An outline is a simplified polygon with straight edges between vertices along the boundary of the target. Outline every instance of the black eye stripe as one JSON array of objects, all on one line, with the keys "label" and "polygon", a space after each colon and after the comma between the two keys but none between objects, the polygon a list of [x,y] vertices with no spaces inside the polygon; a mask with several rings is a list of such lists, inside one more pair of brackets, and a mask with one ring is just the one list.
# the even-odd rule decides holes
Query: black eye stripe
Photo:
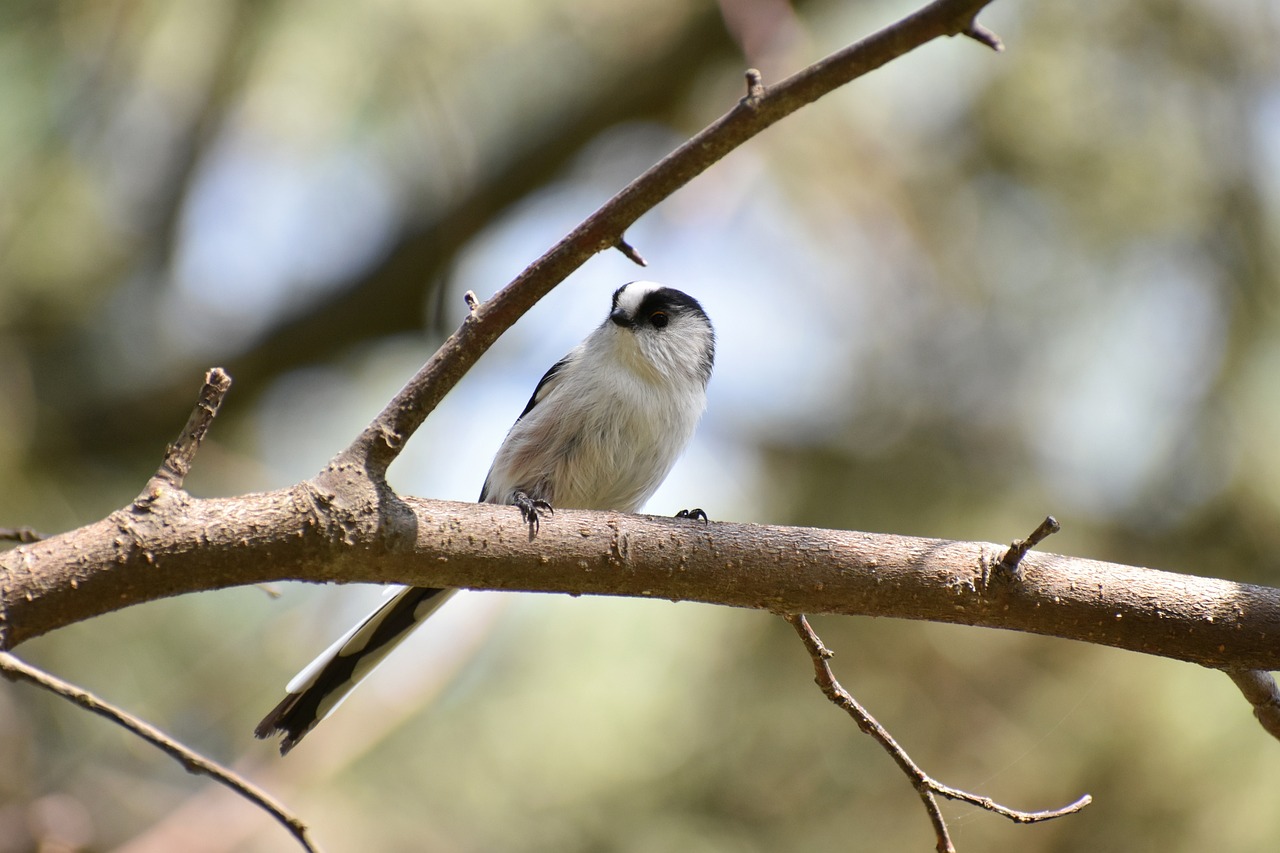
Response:
[{"label": "black eye stripe", "polygon": [[695,299],[680,291],[664,287],[653,291],[646,295],[638,307],[637,316],[646,317],[652,317],[654,313],[663,313],[668,315],[668,321],[672,316],[692,313],[706,316],[700,305]]}]

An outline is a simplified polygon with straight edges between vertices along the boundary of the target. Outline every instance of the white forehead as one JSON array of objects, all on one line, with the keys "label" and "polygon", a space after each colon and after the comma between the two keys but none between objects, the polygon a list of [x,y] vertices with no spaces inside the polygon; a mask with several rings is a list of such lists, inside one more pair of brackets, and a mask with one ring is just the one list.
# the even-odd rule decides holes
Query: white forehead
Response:
[{"label": "white forehead", "polygon": [[657,290],[663,289],[666,285],[650,281],[634,281],[627,284],[618,292],[616,306],[630,315],[634,315],[642,302],[648,295]]}]

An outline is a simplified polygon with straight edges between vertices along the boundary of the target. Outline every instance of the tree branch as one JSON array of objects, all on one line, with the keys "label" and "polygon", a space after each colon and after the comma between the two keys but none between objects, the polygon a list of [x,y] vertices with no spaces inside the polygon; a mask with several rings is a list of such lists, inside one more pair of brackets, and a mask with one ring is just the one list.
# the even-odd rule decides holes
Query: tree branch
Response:
[{"label": "tree branch", "polygon": [[[204,589],[290,577],[329,581],[390,578],[398,566],[404,578],[424,567],[414,562],[423,553],[451,568],[470,564],[475,570],[494,569],[457,550],[459,526],[439,541],[421,536],[434,527],[437,512],[454,513],[448,505],[401,500],[385,482],[386,469],[435,406],[494,341],[548,291],[599,250],[626,246],[624,232],[632,222],[750,138],[809,102],[941,35],[973,34],[976,16],[991,0],[935,0],[913,14],[808,67],[772,88],[765,87],[758,73],[747,73],[748,93],[735,108],[636,179],[488,301],[471,300],[463,324],[358,437],[314,478],[284,491],[225,500],[197,501],[180,488],[193,451],[225,391],[207,386],[190,424],[138,500],[99,522],[45,542],[24,544],[0,556],[0,651],[63,625],[145,600]],[[594,541],[597,551],[585,565],[609,565],[615,549],[623,564],[628,541],[622,526],[646,522],[586,520],[581,542]],[[478,536],[509,537],[509,517],[481,508],[459,506],[454,525],[467,515],[468,542]],[[742,605],[821,613],[813,601],[791,602],[783,591],[756,590]],[[558,560],[550,538],[515,546],[536,550],[537,565]],[[724,589],[673,589],[669,595],[716,602]],[[648,594],[652,583],[638,588],[600,588],[605,594]],[[463,572],[452,586],[485,586],[487,581]],[[789,536],[785,528],[759,529],[766,536]],[[496,579],[499,588],[512,588],[510,579]],[[636,542],[656,532],[640,528]],[[1233,666],[1254,667],[1254,663],[1233,660]],[[744,553],[736,565],[752,563]],[[361,577],[372,568],[379,577]]]},{"label": "tree branch", "polygon": [[[548,520],[534,541],[512,507],[401,498],[379,508],[352,506],[350,497],[322,493],[313,483],[228,499],[198,500],[176,489],[162,488],[146,506],[131,505],[82,529],[0,553],[0,648],[8,649],[51,630],[119,608],[167,596],[281,579],[327,582],[394,582],[430,586],[629,596],[696,601],[780,612],[886,616],[1015,630],[1095,643],[1227,669],[1270,670],[1280,668],[1280,590],[1040,552],[1026,553],[1016,582],[996,570],[1007,546],[868,533],[717,522],[709,524],[618,513],[563,510]],[[385,511],[378,537],[363,539],[351,513]]]},{"label": "tree branch", "polygon": [[998,565],[1004,571],[1015,577],[1019,575],[1019,568],[1021,561],[1027,552],[1049,536],[1060,531],[1061,527],[1053,516],[1047,516],[1027,538],[1014,541],[1000,560]]},{"label": "tree branch", "polygon": [[1227,673],[1253,707],[1255,717],[1266,731],[1280,740],[1280,689],[1271,673],[1264,670],[1249,670],[1227,669]]},{"label": "tree branch", "polygon": [[84,690],[59,679],[6,653],[0,653],[0,674],[11,681],[25,681],[69,701],[77,706],[107,719],[155,746],[178,761],[188,773],[208,776],[269,813],[289,831],[308,852],[318,853],[319,849],[311,839],[308,826],[269,795],[233,771],[197,753],[150,725]]},{"label": "tree branch", "polygon": [[231,379],[222,368],[216,367],[209,370],[195,406],[178,438],[168,446],[162,463],[147,485],[139,499],[143,500],[152,491],[166,485],[181,489],[189,472],[196,453],[231,385]]},{"label": "tree branch", "polygon": [[[330,359],[359,342],[395,334],[421,334],[424,287],[451,267],[460,249],[501,212],[554,178],[594,139],[608,128],[631,121],[661,120],[675,109],[703,70],[731,60],[736,51],[716,4],[698,4],[684,26],[645,51],[623,51],[605,84],[592,87],[586,98],[568,98],[551,106],[556,112],[531,126],[515,117],[507,135],[512,145],[506,160],[491,164],[459,197],[439,201],[423,212],[424,221],[410,222],[383,259],[345,287],[312,299],[300,315],[284,317],[247,350],[231,357],[227,367],[236,378],[238,399],[254,401],[274,377],[298,367]],[[182,404],[188,394],[178,371],[163,386],[101,396],[88,389],[65,415],[81,453],[102,455],[149,449],[170,437],[165,413]],[[54,340],[43,348],[53,355],[35,364],[37,377],[60,378],[76,368],[60,356],[75,350],[67,340]]]},{"label": "tree branch", "polygon": [[731,111],[697,134],[619,192],[499,292],[469,313],[462,325],[335,462],[332,473],[342,476],[345,464],[355,464],[379,479],[424,419],[498,337],[554,287],[596,253],[626,246],[625,231],[641,216],[745,142],[802,107],[938,37],[965,34],[991,46],[994,36],[976,25],[976,15],[992,0],[935,0],[913,14],[809,66],[773,87],[764,87],[758,72],[748,75],[748,94]]},{"label": "tree branch", "polygon": [[955,847],[937,801],[938,796],[969,804],[1000,815],[1020,824],[1043,822],[1077,812],[1091,803],[1092,799],[1087,793],[1072,803],[1058,809],[1030,812],[1013,809],[1002,805],[988,797],[972,794],[940,783],[923,770],[896,741],[888,731],[838,682],[828,662],[833,654],[822,642],[803,614],[791,614],[784,617],[795,630],[809,653],[815,669],[815,682],[831,702],[851,716],[862,731],[873,738],[895,761],[917,791],[925,807],[935,831],[939,853],[955,853]]},{"label": "tree branch", "polygon": [[[40,542],[15,530],[20,546],[0,555],[0,651],[62,626],[130,605],[177,594],[276,580],[401,582],[422,586],[618,595],[696,601],[794,614],[804,612],[888,616],[1016,630],[1112,646],[1226,669],[1268,731],[1280,738],[1280,692],[1266,670],[1280,668],[1280,650],[1271,639],[1280,628],[1280,590],[1029,551],[1058,527],[1052,518],[1011,546],[800,528],[686,521],[567,510],[548,520],[535,540],[513,508],[398,497],[386,484],[384,472],[428,414],[497,338],[551,289],[597,252],[616,247],[639,265],[645,261],[626,241],[625,232],[638,218],[749,139],[806,104],[941,35],[963,35],[999,50],[999,39],[975,21],[990,0],[936,0],[914,14],[770,87],[749,70],[746,95],[733,109],[626,187],[492,298],[482,303],[472,293],[462,326],[359,436],[315,478],[287,489],[226,499],[196,500],[182,489],[192,459],[230,383],[224,371],[211,370],[191,420],[137,500],[99,522]],[[939,850],[954,850],[935,796],[961,800],[1027,824],[1079,810],[1090,798],[1050,812],[1019,812],[932,780],[834,679],[826,650],[803,616],[786,615],[810,651],[819,685],[892,755],[914,784],[934,823]],[[177,757],[190,771],[207,773],[272,812],[310,850],[306,827],[248,783],[89,695],[0,655],[0,673],[32,681],[113,720]]]},{"label": "tree branch", "polygon": [[28,543],[39,541],[48,538],[48,535],[39,532],[29,527],[22,527],[14,528],[0,527],[0,542],[5,542]]}]

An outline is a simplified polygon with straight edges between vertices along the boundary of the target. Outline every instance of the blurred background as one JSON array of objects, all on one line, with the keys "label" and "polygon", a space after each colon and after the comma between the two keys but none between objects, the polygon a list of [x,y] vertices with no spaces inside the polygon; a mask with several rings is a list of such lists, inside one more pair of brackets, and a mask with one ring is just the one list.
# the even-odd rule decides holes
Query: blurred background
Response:
[{"label": "blurred background", "polygon": [[[1050,551],[1280,585],[1280,8],[1266,0],[1000,0],[983,17],[1008,43],[1000,56],[964,38],[935,42],[785,120],[644,217],[627,235],[652,266],[642,271],[616,253],[597,256],[509,332],[441,406],[390,472],[402,494],[474,500],[499,442],[544,370],[604,317],[614,287],[651,277],[697,295],[717,325],[721,350],[698,438],[647,510],[660,515],[698,504],[716,518],[1008,542],[1053,512],[1064,525]],[[97,519],[136,495],[185,419],[208,366],[226,366],[236,382],[187,485],[201,497],[280,487],[312,475],[364,425],[464,316],[463,291],[489,296],[616,190],[740,98],[747,65],[772,82],[914,9],[913,2],[604,0],[160,3],[5,0],[0,22],[0,524],[60,532]],[[250,733],[292,675],[379,598],[376,589],[283,585],[279,600],[247,588],[154,603],[78,625],[20,647],[19,654],[122,705],[266,786],[304,817],[329,851],[930,851],[934,838],[915,795],[892,763],[815,689],[809,659],[785,622],[765,614],[684,603],[464,593],[284,761]],[[887,620],[816,618],[840,678],[937,778],[1029,810],[1059,806],[1088,791],[1097,801],[1081,815],[1033,828],[948,805],[961,851],[1254,851],[1275,846],[1280,753],[1225,676],[1192,666],[1047,638]],[[0,851],[282,851],[295,845],[267,816],[108,724],[24,686],[0,684]]]}]

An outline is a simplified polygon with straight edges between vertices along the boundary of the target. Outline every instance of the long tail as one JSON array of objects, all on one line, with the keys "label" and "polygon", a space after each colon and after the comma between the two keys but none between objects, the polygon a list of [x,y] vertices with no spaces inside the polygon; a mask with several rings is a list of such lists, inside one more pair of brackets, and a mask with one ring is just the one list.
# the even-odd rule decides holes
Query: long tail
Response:
[{"label": "long tail", "polygon": [[407,587],[397,593],[344,635],[296,676],[286,687],[287,695],[255,728],[255,737],[268,738],[277,733],[284,734],[279,748],[282,755],[287,754],[317,723],[334,710],[350,691],[393,649],[455,593],[454,589]]}]

